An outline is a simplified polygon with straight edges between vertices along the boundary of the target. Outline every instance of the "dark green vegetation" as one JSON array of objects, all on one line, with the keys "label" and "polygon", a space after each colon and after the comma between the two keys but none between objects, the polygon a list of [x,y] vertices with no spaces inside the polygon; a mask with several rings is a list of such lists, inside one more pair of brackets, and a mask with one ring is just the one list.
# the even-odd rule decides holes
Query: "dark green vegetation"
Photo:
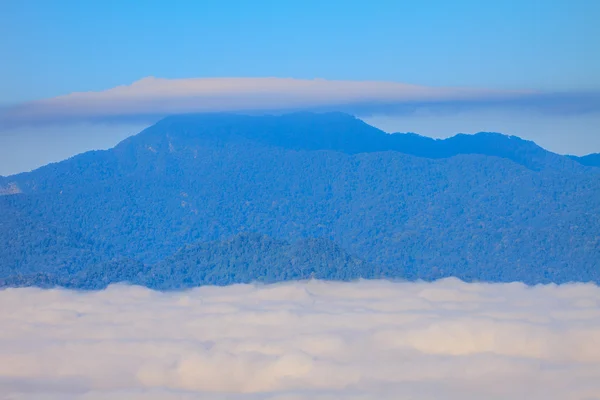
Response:
[{"label": "dark green vegetation", "polygon": [[497,134],[458,135],[448,140],[434,140],[411,134],[388,135],[348,115],[334,113],[255,117],[234,115],[202,115],[169,117],[108,151],[93,151],[26,173],[0,179],[0,265],[0,277],[6,285],[60,285],[83,288],[98,288],[112,282],[127,281],[163,289],[258,280],[271,281],[301,278],[345,279],[380,277],[411,279],[455,276],[466,280],[543,282],[600,281],[600,168],[589,167],[576,160],[548,152],[529,141]]}]

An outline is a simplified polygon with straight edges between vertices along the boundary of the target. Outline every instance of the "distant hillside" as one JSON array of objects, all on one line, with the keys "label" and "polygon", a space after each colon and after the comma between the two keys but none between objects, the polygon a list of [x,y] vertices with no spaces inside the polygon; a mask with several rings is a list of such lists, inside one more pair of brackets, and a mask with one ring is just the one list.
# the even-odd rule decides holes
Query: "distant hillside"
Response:
[{"label": "distant hillside", "polygon": [[582,164],[583,165],[589,166],[600,167],[600,153],[596,153],[588,155],[579,157],[580,156],[567,156],[570,158]]},{"label": "distant hillside", "polygon": [[312,278],[334,280],[352,280],[362,278],[380,278],[385,276],[383,271],[357,258],[351,256],[330,241],[322,239],[304,239],[291,244],[262,235],[249,233],[238,235],[227,240],[189,245],[182,249],[172,256],[152,266],[146,266],[133,260],[115,260],[93,265],[74,274],[58,271],[52,274],[40,273],[12,275],[0,280],[0,287],[15,286],[30,286],[53,287],[58,286],[81,289],[101,289],[110,284],[120,282],[141,285],[156,289],[181,289],[204,285],[223,285],[237,283],[261,282],[265,283],[289,280],[299,280]]},{"label": "distant hillside", "polygon": [[[169,117],[107,151],[93,151],[26,173],[0,179],[0,186],[15,192],[0,196],[0,278],[37,274],[41,276],[82,276],[93,269],[110,271],[125,268],[130,276],[137,276],[136,268],[181,263],[192,250],[202,259],[208,254],[199,243],[221,243],[243,232],[257,232],[288,244],[316,237],[333,246],[325,252],[344,251],[393,277],[412,279],[454,276],[467,280],[545,282],[600,281],[600,169],[585,167],[573,159],[548,152],[531,142],[497,134],[460,135],[443,141],[402,134],[389,135],[346,114],[298,114],[280,116],[200,115]],[[249,269],[244,276],[236,266],[236,275],[216,264],[211,273],[218,284],[259,277],[257,270]],[[182,274],[162,287],[179,287],[186,278],[197,284],[207,278]],[[278,279],[288,279],[282,263],[271,266]],[[324,275],[340,277],[333,266]]]},{"label": "distant hillside", "polygon": [[230,240],[198,244],[189,246],[160,262],[151,271],[151,276],[143,282],[151,287],[164,288],[191,287],[205,284],[222,285],[233,283],[246,283],[254,281],[265,282],[272,282],[313,278],[335,280],[347,280],[380,277],[376,270],[365,262],[348,254],[330,241],[322,239],[303,239],[291,244],[258,234],[241,234]]}]

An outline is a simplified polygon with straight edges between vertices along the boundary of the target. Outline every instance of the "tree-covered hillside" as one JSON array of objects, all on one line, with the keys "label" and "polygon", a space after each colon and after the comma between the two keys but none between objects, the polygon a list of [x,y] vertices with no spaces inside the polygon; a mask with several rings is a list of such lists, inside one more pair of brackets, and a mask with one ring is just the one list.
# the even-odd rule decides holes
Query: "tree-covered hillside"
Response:
[{"label": "tree-covered hillside", "polygon": [[175,254],[149,267],[130,259],[121,259],[95,264],[77,272],[57,271],[51,274],[45,273],[15,274],[0,280],[0,287],[13,286],[31,286],[52,287],[57,286],[82,289],[101,289],[112,283],[125,282],[162,290],[181,289],[204,285],[221,285],[256,282],[269,283],[288,280],[320,279],[335,280],[353,280],[361,278],[381,278],[393,275],[393,271],[384,271],[348,254],[330,241],[322,239],[303,239],[291,244],[259,234],[249,233],[238,235],[227,240],[204,243],[197,243],[186,246]]},{"label": "tree-covered hillside", "polygon": [[[0,277],[36,274],[77,274],[115,260],[127,259],[126,265],[143,265],[147,268],[178,262],[188,244],[223,240],[245,232],[257,232],[288,243],[309,238],[320,238],[390,276],[411,279],[455,276],[468,280],[544,282],[600,281],[600,169],[585,166],[569,158],[550,153],[530,142],[497,134],[461,135],[442,141],[402,134],[388,135],[348,115],[335,113],[253,117],[232,115],[171,116],[108,151],[89,152],[27,173],[2,179],[0,186],[13,188],[13,194],[0,196]],[[255,276],[258,272],[238,263],[216,264],[211,273],[219,283]],[[180,277],[202,284],[202,277]],[[166,286],[177,287],[178,277]]]}]

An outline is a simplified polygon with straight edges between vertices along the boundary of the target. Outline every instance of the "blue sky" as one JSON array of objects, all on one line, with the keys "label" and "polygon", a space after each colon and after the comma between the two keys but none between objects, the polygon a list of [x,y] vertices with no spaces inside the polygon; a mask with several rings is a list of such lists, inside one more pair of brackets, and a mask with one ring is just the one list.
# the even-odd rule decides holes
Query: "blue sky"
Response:
[{"label": "blue sky", "polygon": [[[590,0],[453,1],[439,0],[403,1],[178,1],[140,1],[2,0],[0,5],[0,53],[4,55],[0,67],[0,104],[5,106],[77,92],[100,91],[131,83],[150,76],[169,79],[219,77],[269,77],[358,81],[388,81],[427,86],[462,87],[508,90],[534,89],[554,93],[600,93],[600,1]],[[446,120],[440,119],[440,129],[459,131],[477,130],[472,118],[465,116],[468,128],[461,129],[460,119],[450,126]],[[402,126],[402,122],[387,116],[384,124],[394,131],[418,130],[421,125]],[[556,144],[555,151],[581,152]],[[592,125],[600,121],[585,115]],[[429,116],[425,121],[430,127],[432,122]]]},{"label": "blue sky", "polygon": [[386,80],[428,85],[550,89],[600,89],[600,2],[593,0],[498,1],[442,0],[397,1],[211,1],[135,1],[3,0],[0,4],[0,53],[9,56],[0,65],[0,100],[5,103],[59,95],[75,91],[100,90],[135,81],[146,76],[171,78],[233,76],[254,77],[265,76],[359,80]]}]

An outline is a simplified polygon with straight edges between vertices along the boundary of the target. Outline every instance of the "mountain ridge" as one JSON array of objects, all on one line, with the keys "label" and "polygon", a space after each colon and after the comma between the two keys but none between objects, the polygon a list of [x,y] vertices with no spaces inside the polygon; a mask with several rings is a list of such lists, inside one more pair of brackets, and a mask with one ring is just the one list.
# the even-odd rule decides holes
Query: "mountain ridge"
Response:
[{"label": "mountain ridge", "polygon": [[593,153],[583,156],[576,156],[570,155],[566,156],[578,162],[583,165],[587,166],[596,167],[600,167],[600,153]]},{"label": "mountain ridge", "polygon": [[[369,125],[355,117],[341,112],[319,113],[300,112],[291,114],[261,116],[223,113],[185,114],[167,117],[139,133],[126,138],[109,150],[94,150],[75,155],[62,161],[51,163],[28,172],[23,172],[7,176],[0,176],[0,190],[21,177],[60,163],[75,160],[87,156],[108,154],[112,151],[118,151],[139,140],[155,139],[164,139],[164,131],[174,126],[186,124],[204,125],[205,130],[216,128],[225,135],[220,137],[212,131],[214,141],[222,142],[233,136],[231,128],[240,122],[267,120],[269,122],[262,129],[269,128],[280,119],[291,119],[287,122],[294,126],[296,130],[267,135],[248,135],[248,132],[240,132],[243,138],[290,149],[301,150],[331,150],[354,154],[367,152],[394,151],[419,157],[432,158],[447,158],[463,154],[474,154],[494,156],[506,158],[532,169],[537,170],[551,163],[564,163],[568,159],[585,166],[600,166],[600,152],[584,156],[560,155],[547,150],[533,142],[513,135],[491,132],[480,132],[473,134],[460,133],[445,139],[432,138],[414,133],[388,133]],[[320,140],[316,134],[304,139],[297,129],[303,128],[310,132],[310,122],[315,118],[325,118],[329,121],[332,116],[337,130],[336,135],[325,140]],[[359,141],[351,139],[343,127],[353,125],[352,133],[366,135]]]},{"label": "mountain ridge", "polygon": [[[539,169],[551,163],[567,162],[565,157],[546,150],[531,141],[512,136],[490,132],[480,132],[472,135],[458,134],[446,139],[435,139],[415,134],[395,133],[389,134],[350,115],[342,113],[326,113],[318,114],[303,112],[298,113],[270,116],[251,116],[232,114],[192,114],[167,117],[139,135],[143,136],[169,129],[191,133],[191,126],[203,126],[205,130],[187,136],[206,139],[205,132],[218,137],[209,137],[208,140],[225,141],[236,135],[246,139],[294,150],[330,150],[353,154],[370,152],[395,151],[420,157],[431,158],[447,158],[462,154],[476,154],[496,156],[509,159],[532,169]],[[273,130],[273,126],[278,124],[286,129]],[[220,135],[215,135],[216,130]]]}]

